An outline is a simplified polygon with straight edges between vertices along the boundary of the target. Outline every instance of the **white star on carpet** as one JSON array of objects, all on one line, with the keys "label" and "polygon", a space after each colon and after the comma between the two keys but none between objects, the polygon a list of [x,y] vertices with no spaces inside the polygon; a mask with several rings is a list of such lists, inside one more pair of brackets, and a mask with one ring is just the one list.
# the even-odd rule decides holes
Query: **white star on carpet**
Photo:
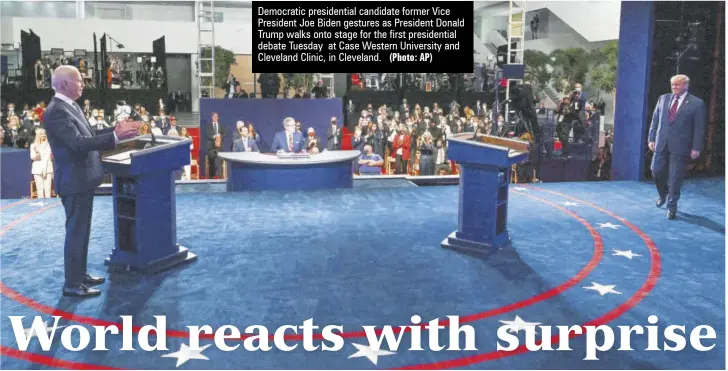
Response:
[{"label": "white star on carpet", "polygon": [[598,227],[601,228],[607,228],[616,229],[620,227],[619,225],[612,224],[608,222],[609,223],[598,223]]},{"label": "white star on carpet", "polygon": [[641,256],[643,255],[633,253],[631,250],[624,251],[620,250],[613,249],[614,253],[613,256],[623,256],[631,260],[633,257],[637,256]]},{"label": "white star on carpet", "polygon": [[212,345],[210,344],[206,345],[199,349],[192,349],[183,343],[179,351],[163,355],[160,357],[167,358],[176,358],[177,360],[176,367],[178,367],[192,359],[203,360],[210,360],[201,353],[205,350]]},{"label": "white star on carpet", "polygon": [[506,321],[500,320],[499,322],[511,327],[506,331],[510,332],[514,332],[518,333],[520,330],[524,330],[531,327],[535,327],[542,323],[534,322],[528,322],[524,321],[521,317],[517,315],[513,321]]},{"label": "white star on carpet", "polygon": [[365,357],[369,359],[374,365],[377,365],[379,355],[380,356],[392,355],[396,353],[384,350],[380,350],[376,348],[355,343],[351,344],[359,350],[356,353],[349,356],[348,359],[354,358]]},{"label": "white star on carpet", "polygon": [[527,189],[522,187],[514,187],[513,190],[516,191],[520,191],[524,192],[528,190]]},{"label": "white star on carpet", "polygon": [[[25,329],[24,330],[25,335],[29,340],[38,335],[32,327]],[[44,325],[46,332],[50,334],[53,330],[53,328],[49,322],[45,320]],[[67,326],[56,326],[56,330],[62,328]]]},{"label": "white star on carpet", "polygon": [[603,296],[609,293],[614,294],[623,294],[613,289],[617,286],[615,285],[603,285],[593,282],[592,281],[592,286],[588,287],[584,287],[585,289],[590,290],[597,291],[599,292],[601,296]]}]

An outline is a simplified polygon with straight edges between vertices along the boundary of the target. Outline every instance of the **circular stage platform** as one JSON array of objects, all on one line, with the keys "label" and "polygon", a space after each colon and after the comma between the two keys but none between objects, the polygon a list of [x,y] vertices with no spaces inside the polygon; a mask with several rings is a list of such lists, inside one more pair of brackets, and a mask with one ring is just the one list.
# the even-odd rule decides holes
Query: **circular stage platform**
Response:
[{"label": "circular stage platform", "polygon": [[[647,325],[648,315],[683,326],[711,325],[722,334],[724,325],[724,232],[717,228],[724,224],[723,180],[690,181],[684,188],[679,220],[669,222],[653,204],[653,185],[627,182],[550,184],[511,187],[508,218],[513,245],[485,258],[440,248],[440,241],[457,227],[457,186],[409,187],[360,186],[347,190],[242,193],[196,192],[177,194],[178,241],[200,256],[196,262],[154,275],[111,274],[99,298],[79,300],[62,297],[64,213],[58,199],[39,207],[30,201],[2,201],[0,208],[2,219],[2,364],[3,368],[104,367],[126,368],[257,369],[468,368],[592,369],[594,364],[584,360],[585,348],[583,336],[571,340],[572,352],[496,353],[497,328],[512,320],[553,326],[586,324]],[[167,350],[122,352],[122,336],[107,336],[108,351],[68,351],[57,340],[50,352],[43,351],[34,339],[27,352],[19,352],[7,315],[40,316],[63,315],[62,325],[78,324],[87,327],[121,322],[120,316],[133,315],[135,325],[155,324],[155,315],[167,316]],[[263,325],[272,333],[283,325],[301,326],[310,318],[319,332],[326,325],[343,325],[345,345],[339,352],[303,351],[300,336],[288,331],[287,344],[300,346],[292,351],[221,351],[210,336],[202,337],[203,355],[182,362],[178,352],[189,344],[188,326],[235,326],[242,330],[251,325]],[[458,315],[460,324],[474,327],[476,351],[410,351],[411,332],[405,332],[399,351],[364,358],[358,348],[368,343],[362,326],[410,325],[413,314],[424,322]],[[724,339],[721,335],[714,351],[675,353],[645,352],[646,338],[633,340],[634,352],[612,351],[600,353],[599,368],[720,368],[724,367]],[[112,198],[96,197],[89,255],[89,272],[105,273],[104,259],[113,247]],[[423,330],[423,346],[428,350],[428,333]]]}]

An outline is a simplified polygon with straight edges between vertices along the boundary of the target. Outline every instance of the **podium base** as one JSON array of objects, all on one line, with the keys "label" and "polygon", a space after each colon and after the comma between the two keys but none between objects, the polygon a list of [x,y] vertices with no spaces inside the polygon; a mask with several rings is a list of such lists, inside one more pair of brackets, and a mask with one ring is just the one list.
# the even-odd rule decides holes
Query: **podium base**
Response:
[{"label": "podium base", "polygon": [[197,255],[191,252],[185,247],[177,245],[179,251],[175,253],[163,258],[153,261],[141,266],[137,266],[123,263],[115,263],[111,261],[112,259],[111,255],[105,259],[105,264],[109,266],[109,271],[118,272],[134,272],[146,274],[152,274],[160,272],[182,264],[190,263],[197,259]]},{"label": "podium base", "polygon": [[481,255],[489,255],[501,249],[510,245],[511,241],[506,232],[505,236],[501,235],[502,242],[498,243],[487,243],[468,240],[457,237],[457,231],[453,232],[441,242],[441,247],[467,253]]}]

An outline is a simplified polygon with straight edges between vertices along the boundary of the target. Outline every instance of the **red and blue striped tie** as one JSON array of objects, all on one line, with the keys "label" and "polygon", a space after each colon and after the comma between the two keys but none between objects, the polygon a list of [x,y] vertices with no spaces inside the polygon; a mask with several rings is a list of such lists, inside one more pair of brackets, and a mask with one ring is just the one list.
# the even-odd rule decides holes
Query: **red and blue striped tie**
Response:
[{"label": "red and blue striped tie", "polygon": [[675,120],[678,109],[679,100],[679,96],[676,95],[674,98],[674,102],[670,109],[669,114],[669,118],[670,122],[673,122]]}]

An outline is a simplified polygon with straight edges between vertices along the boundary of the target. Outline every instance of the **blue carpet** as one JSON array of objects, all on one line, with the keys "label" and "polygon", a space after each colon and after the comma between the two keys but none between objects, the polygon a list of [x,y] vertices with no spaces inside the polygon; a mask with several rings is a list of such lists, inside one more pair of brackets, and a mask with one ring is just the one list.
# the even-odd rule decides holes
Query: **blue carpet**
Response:
[{"label": "blue carpet", "polygon": [[[0,306],[4,315],[0,327],[0,340],[5,353],[17,347],[8,315],[49,317],[49,306],[80,316],[75,323],[91,329],[90,317],[120,323],[122,314],[134,316],[135,325],[155,324],[155,315],[166,315],[167,329],[186,331],[190,325],[235,326],[242,330],[251,325],[262,325],[273,331],[284,324],[300,326],[311,317],[316,326],[341,325],[346,332],[361,331],[364,325],[408,325],[415,313],[425,321],[460,314],[475,330],[477,351],[409,351],[410,333],[403,335],[403,346],[394,354],[379,357],[376,366],[365,357],[349,358],[367,338],[347,338],[340,352],[305,352],[300,344],[295,351],[222,351],[210,340],[202,340],[205,359],[191,359],[178,367],[190,369],[353,369],[394,368],[425,364],[438,367],[513,369],[725,369],[725,334],[725,223],[724,180],[704,179],[685,183],[678,221],[666,221],[663,209],[654,208],[654,185],[630,182],[550,183],[532,187],[512,187],[508,222],[514,245],[486,258],[465,255],[440,248],[440,241],[457,227],[458,187],[381,187],[364,185],[350,190],[317,192],[259,193],[183,193],[177,195],[178,241],[199,256],[198,262],[153,276],[111,275],[100,298],[81,301],[60,296],[63,273],[63,209],[59,206],[41,207],[23,203],[4,209],[14,201],[2,201],[2,281],[5,286]],[[640,290],[654,266],[645,242],[623,222],[631,223],[652,239],[660,253],[661,272],[654,288],[633,307],[608,325],[648,325],[648,315],[659,316],[659,325],[712,326],[717,332],[716,346],[709,353],[687,350],[680,352],[646,351],[646,337],[633,335],[632,351],[599,352],[599,361],[586,361],[584,336],[571,340],[572,351],[534,352],[494,359],[477,355],[496,351],[498,321],[524,320],[553,326],[582,324],[612,312]],[[57,340],[50,351],[45,353],[34,339],[28,351],[42,356],[99,367],[175,369],[176,358],[161,357],[189,343],[186,337],[167,337],[168,351],[121,351],[122,336],[107,336],[108,351],[68,351]],[[111,197],[96,197],[88,266],[91,272],[105,272],[103,261],[114,244]],[[556,287],[564,287],[564,291],[495,315],[476,315],[528,299]],[[49,368],[5,355],[0,360],[2,368]],[[619,294],[603,295],[583,288],[592,284],[615,285]],[[614,250],[629,250],[639,255],[631,259],[614,255]],[[40,304],[20,302],[14,291]],[[583,281],[563,285],[582,271]],[[460,363],[438,363],[471,356]],[[612,223],[616,228],[600,227],[600,223]]]}]

